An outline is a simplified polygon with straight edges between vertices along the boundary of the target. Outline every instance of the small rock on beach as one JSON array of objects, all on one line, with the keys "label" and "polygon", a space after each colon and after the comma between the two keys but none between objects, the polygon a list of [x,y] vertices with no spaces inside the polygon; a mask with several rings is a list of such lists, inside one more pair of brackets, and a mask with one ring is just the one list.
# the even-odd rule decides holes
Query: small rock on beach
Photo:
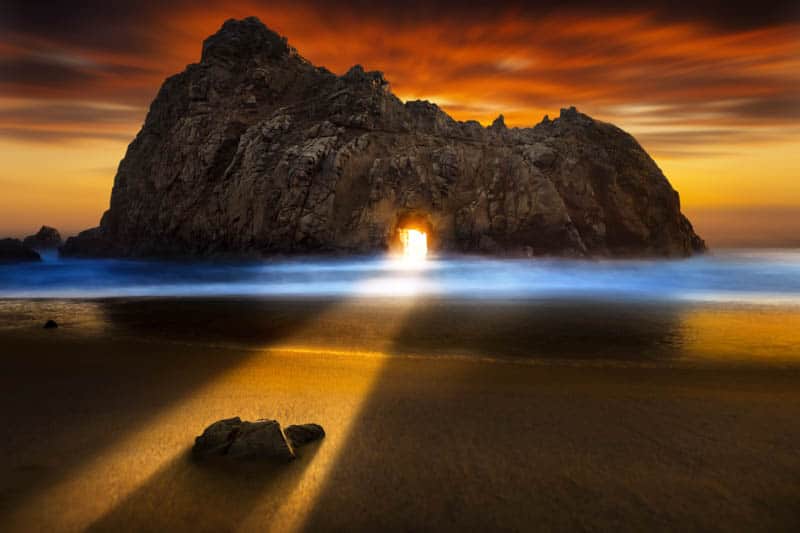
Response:
[{"label": "small rock on beach", "polygon": [[322,427],[317,424],[307,424],[290,426],[284,431],[278,421],[266,419],[252,421],[243,421],[237,417],[217,421],[206,428],[200,436],[196,437],[192,453],[196,459],[205,459],[216,456],[223,456],[239,460],[269,460],[285,462],[291,461],[296,457],[294,449],[324,437],[325,433]]}]

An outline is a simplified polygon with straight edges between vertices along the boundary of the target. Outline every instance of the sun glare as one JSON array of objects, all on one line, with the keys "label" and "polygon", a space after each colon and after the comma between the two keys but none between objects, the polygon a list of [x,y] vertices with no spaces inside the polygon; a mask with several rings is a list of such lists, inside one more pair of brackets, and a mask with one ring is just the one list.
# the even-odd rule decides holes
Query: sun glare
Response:
[{"label": "sun glare", "polygon": [[400,239],[403,249],[403,259],[411,261],[421,261],[425,259],[427,255],[427,233],[414,229],[400,229]]}]

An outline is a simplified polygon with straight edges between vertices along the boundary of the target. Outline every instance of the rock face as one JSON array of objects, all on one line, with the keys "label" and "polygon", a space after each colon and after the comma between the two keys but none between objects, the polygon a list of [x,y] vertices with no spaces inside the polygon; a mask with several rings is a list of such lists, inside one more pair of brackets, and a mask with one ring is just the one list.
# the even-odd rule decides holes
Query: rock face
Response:
[{"label": "rock face", "polygon": [[6,238],[8,239],[0,239],[0,263],[11,263],[20,262],[41,261],[40,255],[21,241],[17,239]]},{"label": "rock face", "polygon": [[60,234],[55,228],[47,226],[42,226],[38,232],[25,238],[22,242],[28,247],[39,250],[39,249],[44,250],[57,248],[62,245],[62,240]]},{"label": "rock face", "polygon": [[294,449],[324,437],[324,430],[318,424],[308,424],[287,427],[285,433],[278,421],[272,420],[243,421],[238,417],[218,421],[207,427],[201,435],[196,438],[192,453],[195,458],[202,459],[218,456],[225,456],[233,459],[250,460],[266,460],[289,461],[295,458]]},{"label": "rock face", "polygon": [[100,226],[68,240],[61,252],[68,255],[159,256],[258,255],[278,253],[375,252],[398,245],[398,227],[413,226],[427,231],[431,250],[448,252],[596,256],[686,256],[706,248],[680,210],[678,194],[634,138],[613,125],[597,121],[571,108],[528,129],[507,128],[501,115],[488,129],[473,121],[457,122],[431,102],[398,100],[380,72],[366,72],[357,65],[341,77],[310,63],[257,19],[228,20],[217,33],[204,41],[201,62],[166,80],[152,104],[143,127],[129,147],[116,176],[109,210],[103,215]]}]

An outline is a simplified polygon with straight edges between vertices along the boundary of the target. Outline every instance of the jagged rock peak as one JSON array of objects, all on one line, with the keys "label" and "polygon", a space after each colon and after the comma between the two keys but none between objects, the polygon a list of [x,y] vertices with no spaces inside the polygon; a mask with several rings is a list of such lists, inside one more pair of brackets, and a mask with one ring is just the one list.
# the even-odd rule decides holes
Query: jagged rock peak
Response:
[{"label": "jagged rock peak", "polygon": [[561,108],[560,113],[560,118],[567,119],[577,118],[579,114],[575,106],[571,106],[568,108]]},{"label": "jagged rock peak", "polygon": [[564,108],[560,109],[560,113],[559,118],[569,122],[586,122],[588,123],[593,122],[593,119],[589,116],[585,114],[578,111],[575,106],[571,106],[568,108]]},{"label": "jagged rock peak", "polygon": [[427,100],[417,100],[409,100],[405,102],[405,106],[408,110],[417,112],[422,111],[432,113],[437,113],[442,112],[438,105],[434,103]]},{"label": "jagged rock peak", "polygon": [[491,124],[490,129],[497,130],[501,131],[507,129],[505,122],[504,115],[500,114]]},{"label": "jagged rock peak", "polygon": [[217,62],[226,63],[234,63],[247,60],[253,57],[277,58],[291,54],[294,50],[289,46],[286,38],[271,30],[256,17],[249,17],[240,20],[234,19],[227,20],[215,34],[207,38],[203,43],[201,62],[206,65]]},{"label": "jagged rock peak", "polygon": [[361,65],[356,64],[347,71],[342,77],[345,81],[361,83],[366,82],[374,86],[379,87],[388,86],[388,83],[384,76],[383,72],[379,71],[365,71]]},{"label": "jagged rock peak", "polygon": [[61,237],[57,229],[49,226],[43,225],[37,233],[26,237],[23,242],[25,246],[35,249],[49,249],[59,247],[62,243]]}]

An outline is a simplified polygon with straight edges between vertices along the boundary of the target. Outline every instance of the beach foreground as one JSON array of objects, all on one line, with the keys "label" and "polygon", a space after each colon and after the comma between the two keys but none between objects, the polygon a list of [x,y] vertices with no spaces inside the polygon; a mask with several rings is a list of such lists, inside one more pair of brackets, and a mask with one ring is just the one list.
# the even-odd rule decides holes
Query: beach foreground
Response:
[{"label": "beach foreground", "polygon": [[[411,298],[395,300],[159,299],[72,300],[7,300],[0,302],[0,378],[4,392],[0,520],[3,531],[142,530],[156,531],[297,530],[798,530],[800,526],[800,367],[798,309],[537,301],[456,301]],[[297,460],[286,466],[193,464],[188,453],[195,436],[212,421],[231,416],[278,419],[283,424],[318,422],[326,428],[326,439],[299,452]],[[57,330],[40,329],[49,317],[60,322]]]}]

